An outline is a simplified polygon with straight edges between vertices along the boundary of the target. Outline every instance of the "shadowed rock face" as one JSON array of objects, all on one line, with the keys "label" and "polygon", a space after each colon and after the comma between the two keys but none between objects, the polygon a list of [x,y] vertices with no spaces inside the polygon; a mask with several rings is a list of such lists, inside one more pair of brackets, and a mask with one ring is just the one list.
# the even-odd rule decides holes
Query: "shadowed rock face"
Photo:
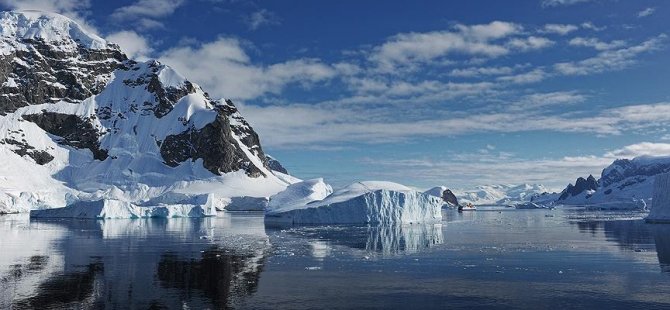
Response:
[{"label": "shadowed rock face", "polygon": [[103,161],[108,157],[107,150],[101,149],[99,141],[100,134],[93,126],[90,121],[82,119],[75,115],[63,114],[44,111],[42,114],[23,115],[23,118],[34,123],[48,133],[61,137],[58,143],[81,149],[90,149],[95,159]]},{"label": "shadowed rock face", "polygon": [[47,44],[38,40],[24,40],[20,42],[32,46],[29,50],[16,50],[7,55],[0,56],[0,107],[0,115],[5,115],[25,106],[39,104],[56,102],[60,100],[74,102],[83,100],[102,91],[112,72],[119,67],[126,57],[115,45],[110,45],[109,49],[95,50],[81,47],[75,52],[68,52],[60,51],[51,44]]},{"label": "shadowed rock face", "polygon": [[285,174],[289,174],[289,173],[285,167],[276,159],[268,155],[266,155],[267,159],[267,164],[268,168],[274,171],[280,172]]},{"label": "shadowed rock face", "polygon": [[218,175],[242,169],[251,177],[257,177],[263,174],[256,166],[245,160],[246,156],[232,136],[230,123],[228,118],[220,111],[215,121],[198,130],[194,129],[190,129],[179,134],[167,136],[165,140],[160,144],[160,152],[167,165],[174,167],[188,160],[193,160],[202,159],[204,167],[211,172]]},{"label": "shadowed rock face", "polygon": [[580,194],[585,191],[592,190],[598,190],[598,183],[596,179],[591,175],[586,179],[581,177],[577,179],[574,186],[570,184],[565,188],[558,200],[564,200],[571,196],[575,196]]},{"label": "shadowed rock face", "polygon": [[52,155],[45,151],[36,149],[32,146],[28,144],[23,141],[19,141],[11,139],[5,139],[0,141],[0,144],[4,144],[13,146],[12,151],[20,156],[24,156],[26,155],[32,158],[36,163],[40,165],[44,165],[52,161],[54,158]]},{"label": "shadowed rock face", "polygon": [[458,201],[456,196],[455,195],[451,190],[447,189],[443,192],[442,197],[442,199],[446,202],[447,202],[453,205],[458,205]]}]

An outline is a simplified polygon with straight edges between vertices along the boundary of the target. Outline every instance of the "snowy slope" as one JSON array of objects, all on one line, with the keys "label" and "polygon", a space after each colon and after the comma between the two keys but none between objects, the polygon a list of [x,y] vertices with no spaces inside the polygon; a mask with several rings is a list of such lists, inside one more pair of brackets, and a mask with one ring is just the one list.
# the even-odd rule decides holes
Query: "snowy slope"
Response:
[{"label": "snowy slope", "polygon": [[[212,193],[222,197],[268,197],[285,189],[288,184],[298,181],[283,173],[272,171],[258,136],[230,100],[214,100],[203,90],[168,66],[152,60],[142,63],[127,59],[116,45],[87,32],[73,21],[56,14],[27,11],[0,13],[0,116],[0,158],[6,165],[0,165],[0,212],[23,212],[33,208],[40,209],[58,207],[78,201],[95,201],[109,199],[141,205],[158,197],[175,193],[193,196],[204,193]],[[272,161],[274,167],[282,167],[278,162]]]},{"label": "snowy slope", "polygon": [[558,204],[594,206],[604,208],[632,208],[643,209],[648,207],[652,202],[654,182],[656,176],[663,173],[670,172],[670,157],[658,157],[643,156],[630,159],[620,159],[615,161],[603,170],[600,177],[593,186],[586,186],[568,185],[554,202]]},{"label": "snowy slope", "polygon": [[532,196],[547,192],[547,189],[543,185],[535,184],[529,184],[513,185],[502,184],[498,185],[488,185],[478,186],[474,189],[470,190],[455,190],[453,191],[461,204],[470,203],[477,205],[491,205],[514,204],[529,201]]}]

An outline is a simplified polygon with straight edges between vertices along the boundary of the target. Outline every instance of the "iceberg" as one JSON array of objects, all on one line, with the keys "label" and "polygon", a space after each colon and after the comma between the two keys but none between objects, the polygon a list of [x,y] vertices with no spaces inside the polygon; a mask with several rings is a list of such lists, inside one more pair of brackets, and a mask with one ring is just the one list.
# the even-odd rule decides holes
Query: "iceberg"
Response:
[{"label": "iceberg", "polygon": [[442,220],[441,209],[442,203],[430,196],[397,183],[376,181],[367,181],[352,184],[327,196],[321,200],[317,200],[306,203],[295,203],[282,205],[276,202],[266,210],[265,222],[271,224],[362,224],[366,223],[387,224],[429,222]]},{"label": "iceberg", "polygon": [[30,211],[30,218],[69,218],[92,219],[121,219],[144,218],[161,218],[184,217],[197,217],[216,216],[216,206],[208,201],[203,204],[177,204],[149,206],[139,206],[129,202],[110,199],[102,199],[95,201],[80,201],[62,208],[35,210]]},{"label": "iceberg", "polygon": [[670,173],[665,173],[656,175],[654,183],[652,205],[651,210],[646,220],[647,222],[654,223],[670,223]]}]

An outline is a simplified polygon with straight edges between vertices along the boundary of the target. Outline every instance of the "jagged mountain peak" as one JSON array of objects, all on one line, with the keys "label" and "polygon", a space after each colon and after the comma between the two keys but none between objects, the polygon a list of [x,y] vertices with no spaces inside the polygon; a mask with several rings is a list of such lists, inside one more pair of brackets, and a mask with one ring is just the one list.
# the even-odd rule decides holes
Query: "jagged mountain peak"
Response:
[{"label": "jagged mountain peak", "polygon": [[214,100],[200,87],[167,65],[155,60],[140,62],[128,59],[115,45],[87,32],[75,22],[61,15],[41,12],[2,12],[0,16],[0,40],[5,48],[0,56],[0,160],[14,164],[0,166],[0,195],[0,209],[21,210],[41,199],[46,208],[65,203],[70,194],[74,199],[111,198],[134,202],[150,200],[169,193],[216,193],[228,198],[241,196],[268,197],[288,186],[287,176],[277,177],[272,170],[282,165],[268,159],[264,153],[257,134],[230,100]]},{"label": "jagged mountain peak", "polygon": [[78,45],[85,48],[98,50],[103,49],[118,49],[118,45],[111,44],[102,38],[93,33],[88,31],[76,22],[71,19],[60,14],[33,10],[25,10],[21,11],[9,11],[0,13],[0,28],[4,40],[13,40],[24,41],[28,40],[39,41],[46,43],[54,43],[62,46],[66,48],[76,48]]}]

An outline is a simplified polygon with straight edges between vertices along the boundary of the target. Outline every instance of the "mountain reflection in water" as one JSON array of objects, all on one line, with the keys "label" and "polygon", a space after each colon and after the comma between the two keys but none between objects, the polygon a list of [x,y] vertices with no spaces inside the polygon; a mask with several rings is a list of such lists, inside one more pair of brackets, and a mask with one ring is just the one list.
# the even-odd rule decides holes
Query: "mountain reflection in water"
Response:
[{"label": "mountain reflection in water", "polygon": [[[44,222],[30,221],[29,226],[49,227],[42,234],[52,234],[54,230],[61,231],[61,237],[44,243],[38,251],[49,255],[18,257],[12,260],[26,262],[12,265],[7,271],[0,270],[0,308],[25,309],[102,308],[170,308],[176,305],[192,308],[229,308],[242,298],[253,293],[269,252],[269,243],[262,226],[262,218],[255,223],[245,219],[238,221],[245,225],[244,229],[230,228],[231,233],[213,228],[223,223],[218,219],[149,219],[139,220],[84,221],[60,220]],[[29,238],[20,238],[13,242],[30,242]]]}]

